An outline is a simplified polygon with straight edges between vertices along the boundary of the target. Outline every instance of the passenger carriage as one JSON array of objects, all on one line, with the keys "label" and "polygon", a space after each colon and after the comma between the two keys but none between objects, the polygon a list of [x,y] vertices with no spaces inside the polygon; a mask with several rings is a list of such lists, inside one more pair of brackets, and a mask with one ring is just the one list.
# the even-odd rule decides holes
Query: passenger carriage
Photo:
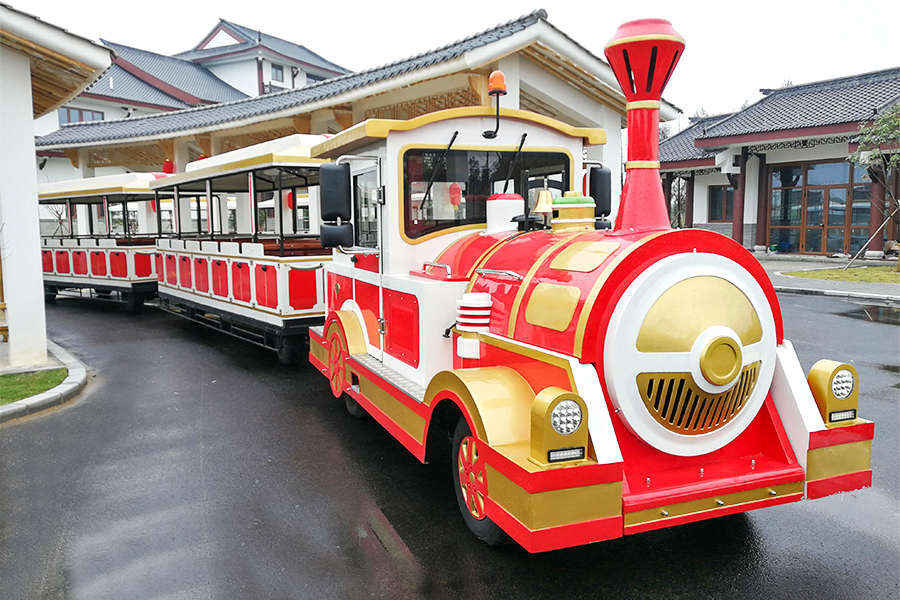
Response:
[{"label": "passenger carriage", "polygon": [[155,297],[157,292],[157,275],[153,258],[160,217],[154,194],[148,184],[165,175],[150,173],[130,173],[41,184],[38,191],[40,204],[45,212],[52,216],[52,230],[42,236],[42,259],[45,296],[48,301],[54,299],[59,291],[81,293],[85,290],[97,298],[123,300],[131,311],[138,310],[145,300]]},{"label": "passenger carriage", "polygon": [[322,268],[332,260],[330,250],[322,249],[318,236],[318,172],[322,159],[310,159],[309,147],[326,139],[322,136],[294,135],[189,163],[185,171],[154,183],[153,190],[175,197],[175,230],[172,236],[158,239],[156,263],[161,308],[175,314],[276,351],[281,361],[294,363],[305,355],[307,328],[324,321],[324,296]]},{"label": "passenger carriage", "polygon": [[[479,108],[452,109],[404,121],[367,120],[312,148],[312,156],[336,161],[321,168],[322,243],[334,248],[333,261],[324,266],[326,322],[311,329],[310,359],[354,415],[370,414],[420,460],[452,461],[457,499],[467,527],[489,545],[511,538],[534,553],[870,486],[871,422],[857,418],[857,371],[849,364],[822,360],[805,376],[790,342],[784,338],[781,311],[771,282],[753,255],[730,239],[708,231],[671,229],[660,182],[658,155],[658,112],[661,95],[685,44],[667,21],[649,20],[622,25],[606,52],[628,101],[629,142],[626,183],[613,228],[599,226],[609,198],[603,193],[581,194],[583,147],[604,142],[603,131],[577,128],[526,111]],[[529,217],[550,210],[549,229]],[[562,182],[567,194],[552,193],[551,181]],[[532,196],[547,187],[541,202]]]}]

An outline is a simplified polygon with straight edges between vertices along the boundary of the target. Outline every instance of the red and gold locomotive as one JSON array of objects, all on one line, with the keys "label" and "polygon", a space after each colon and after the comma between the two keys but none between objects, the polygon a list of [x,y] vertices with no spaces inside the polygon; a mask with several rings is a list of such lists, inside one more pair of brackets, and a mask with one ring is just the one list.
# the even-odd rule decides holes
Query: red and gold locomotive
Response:
[{"label": "red and gold locomotive", "polygon": [[[626,183],[614,225],[607,228],[608,196],[597,190],[588,197],[573,191],[584,174],[582,149],[606,141],[602,130],[578,128],[526,111],[479,108],[453,109],[404,121],[368,120],[313,148],[313,157],[337,159],[321,169],[322,244],[335,248],[332,262],[325,266],[326,323],[311,330],[310,358],[355,416],[369,413],[421,461],[448,453],[458,474],[455,489],[466,525],[482,540],[495,545],[510,537],[531,552],[544,551],[870,486],[869,454],[874,424],[857,418],[858,380],[852,365],[821,360],[806,377],[784,332],[778,299],[767,275],[752,254],[728,238],[705,230],[671,230],[660,183],[657,140],[660,98],[685,45],[668,21],[647,20],[623,24],[605,50],[627,99],[629,140]],[[603,189],[603,172],[593,167],[587,177],[593,190]]]}]

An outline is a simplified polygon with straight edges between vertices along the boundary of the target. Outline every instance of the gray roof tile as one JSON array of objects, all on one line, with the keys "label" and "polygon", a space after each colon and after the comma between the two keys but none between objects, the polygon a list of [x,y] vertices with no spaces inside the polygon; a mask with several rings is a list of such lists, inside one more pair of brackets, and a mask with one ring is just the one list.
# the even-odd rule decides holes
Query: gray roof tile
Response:
[{"label": "gray roof tile", "polygon": [[816,127],[865,121],[872,117],[874,109],[881,109],[900,101],[900,67],[890,69],[774,90],[761,90],[768,95],[759,101],[699,135],[697,139],[703,140],[740,135]]},{"label": "gray roof tile", "polygon": [[207,102],[222,102],[246,98],[245,94],[218,78],[202,66],[189,61],[162,55],[103,40],[104,44],[115,50],[119,57],[158,79],[176,88]]},{"label": "gray roof tile", "polygon": [[691,117],[691,125],[682,131],[660,143],[659,156],[661,163],[697,160],[713,158],[715,154],[695,146],[694,143],[697,138],[726,119],[730,118],[733,113],[704,117]]},{"label": "gray roof tile", "polygon": [[159,106],[175,109],[189,108],[190,105],[167,94],[140,79],[114,63],[98,80],[85,90],[85,93],[94,94],[105,97],[112,101],[118,100],[153,104]]},{"label": "gray roof tile", "polygon": [[173,134],[182,131],[214,126],[276,112],[336,96],[349,91],[456,58],[471,50],[517,33],[547,17],[547,13],[542,9],[440,48],[369,70],[335,77],[301,88],[219,104],[128,119],[74,124],[36,139],[37,147],[70,147],[86,144]]}]

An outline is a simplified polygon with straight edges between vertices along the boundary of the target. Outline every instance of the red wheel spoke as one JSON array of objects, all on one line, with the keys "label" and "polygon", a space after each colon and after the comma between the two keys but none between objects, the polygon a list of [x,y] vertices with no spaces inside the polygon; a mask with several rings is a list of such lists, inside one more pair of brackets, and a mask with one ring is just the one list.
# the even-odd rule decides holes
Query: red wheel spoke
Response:
[{"label": "red wheel spoke", "polygon": [[470,436],[462,440],[459,450],[458,467],[460,486],[467,509],[474,518],[480,520],[484,518],[484,499],[487,493],[483,465],[480,463],[476,440]]}]

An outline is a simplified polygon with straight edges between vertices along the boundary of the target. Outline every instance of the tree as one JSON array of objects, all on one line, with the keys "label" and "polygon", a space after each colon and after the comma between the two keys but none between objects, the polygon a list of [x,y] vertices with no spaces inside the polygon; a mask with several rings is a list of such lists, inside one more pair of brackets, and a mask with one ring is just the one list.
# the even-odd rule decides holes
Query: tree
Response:
[{"label": "tree", "polygon": [[[848,158],[854,165],[865,167],[871,179],[884,187],[888,208],[882,212],[887,216],[875,235],[880,235],[883,228],[900,210],[900,205],[889,184],[891,173],[896,177],[900,176],[900,104],[896,104],[878,114],[873,121],[861,123],[857,150]],[[874,235],[863,246],[854,258],[858,257],[868,246]],[[883,210],[873,205],[871,210]],[[900,271],[900,260],[898,260],[898,271]]]}]

